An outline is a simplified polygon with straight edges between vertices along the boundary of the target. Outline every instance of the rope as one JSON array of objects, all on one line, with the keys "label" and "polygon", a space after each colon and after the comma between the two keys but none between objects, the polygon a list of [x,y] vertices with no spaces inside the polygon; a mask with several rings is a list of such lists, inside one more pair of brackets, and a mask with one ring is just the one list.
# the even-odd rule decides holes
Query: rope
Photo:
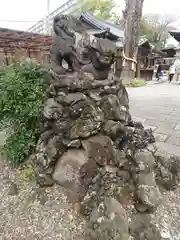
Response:
[{"label": "rope", "polygon": [[131,61],[132,63],[131,62],[132,66],[131,64],[131,70],[136,71],[135,64],[137,64],[137,61],[135,59],[127,57],[126,55],[125,57],[124,49],[122,53],[123,59],[123,60],[122,66],[125,66],[125,61],[128,60],[126,61]]}]

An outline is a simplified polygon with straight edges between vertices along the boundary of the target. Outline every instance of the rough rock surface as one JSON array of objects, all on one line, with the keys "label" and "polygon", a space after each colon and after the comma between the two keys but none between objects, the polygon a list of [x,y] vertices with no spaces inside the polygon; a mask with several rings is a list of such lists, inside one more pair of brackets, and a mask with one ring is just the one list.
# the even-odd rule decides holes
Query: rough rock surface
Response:
[{"label": "rough rock surface", "polygon": [[172,156],[170,158],[166,156],[157,156],[157,169],[156,180],[158,183],[160,185],[166,189],[168,190],[172,190],[176,187],[180,180],[180,160],[178,157]]},{"label": "rough rock surface", "polygon": [[129,229],[130,227],[130,233],[132,237],[133,235],[134,240],[161,240],[161,235],[159,230],[155,224],[151,223],[151,219],[150,219],[149,215],[145,214],[141,215],[140,213],[139,215],[135,215],[132,220]]},{"label": "rough rock surface", "polygon": [[[133,122],[129,110],[129,104],[128,95],[124,86],[119,83],[115,78],[103,80],[95,80],[87,74],[83,74],[71,73],[73,74],[53,75],[48,92],[48,98],[42,113],[41,134],[33,161],[36,168],[36,179],[40,186],[50,186],[55,182],[68,189],[68,199],[72,202],[79,202],[81,214],[85,215],[87,219],[88,239],[110,239],[125,240],[134,239],[140,240],[163,239],[161,231],[156,225],[156,223],[151,216],[161,207],[163,198],[161,188],[170,189],[174,189],[179,182],[179,177],[180,160],[175,158],[167,159],[156,156],[155,138],[151,129],[145,130],[142,124],[138,122]],[[133,217],[140,219],[137,224]],[[104,207],[103,211],[98,211],[102,205]],[[128,219],[124,215],[125,211]],[[145,226],[143,222],[147,220]],[[142,234],[139,235],[140,230]]]},{"label": "rough rock surface", "polygon": [[94,240],[107,240],[111,239],[118,240],[128,240],[129,238],[127,219],[125,211],[121,205],[118,201],[110,197],[111,198],[106,198],[104,201],[100,203],[98,207],[93,210],[90,217],[89,225],[86,230],[87,238],[87,239]]},{"label": "rough rock surface", "polygon": [[146,150],[142,150],[144,151],[137,151],[134,157],[134,158],[136,169],[135,173],[133,173],[133,177],[136,184],[136,193],[137,201],[136,206],[137,210],[141,212],[148,211],[153,211],[161,202],[161,194],[157,185],[156,185],[154,169],[155,165],[155,159],[152,154],[152,153]]},{"label": "rough rock surface", "polygon": [[83,184],[81,180],[81,176],[80,171],[82,166],[86,164],[88,161],[88,159],[84,150],[74,149],[69,149],[58,161],[56,165],[55,170],[52,177],[53,178],[55,182],[68,189],[72,192],[72,199],[77,201],[77,199],[76,198],[84,196],[85,191],[85,187],[83,187]]}]

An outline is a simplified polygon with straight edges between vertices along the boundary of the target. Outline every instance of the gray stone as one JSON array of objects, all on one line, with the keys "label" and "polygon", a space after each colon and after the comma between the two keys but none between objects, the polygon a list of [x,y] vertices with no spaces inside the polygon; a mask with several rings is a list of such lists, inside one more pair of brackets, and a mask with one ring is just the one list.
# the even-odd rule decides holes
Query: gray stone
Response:
[{"label": "gray stone", "polygon": [[106,96],[102,98],[100,106],[103,111],[105,115],[105,118],[109,120],[121,121],[125,123],[127,123],[129,119],[129,113],[127,108],[122,105],[121,104],[119,100],[116,95],[111,95],[113,94]]},{"label": "gray stone", "polygon": [[41,174],[36,175],[36,181],[40,186],[41,187],[51,187],[54,183],[54,182],[50,174],[43,173],[39,173]]},{"label": "gray stone", "polygon": [[113,85],[115,82],[114,80],[108,79],[104,79],[106,80],[101,81],[103,80],[99,80],[91,81],[91,88],[94,88],[105,87]]},{"label": "gray stone", "polygon": [[116,86],[104,86],[104,88],[101,88],[101,92],[100,95],[102,96],[110,94],[112,94],[116,95],[118,91],[119,87],[120,86],[114,85]]},{"label": "gray stone", "polygon": [[58,161],[56,165],[55,170],[53,174],[53,178],[57,183],[70,189],[70,190],[74,190],[78,189],[81,185],[80,178],[80,169],[87,161],[87,157],[85,153],[85,151],[76,149],[69,149]]},{"label": "gray stone", "polygon": [[126,107],[128,110],[129,106],[129,101],[128,94],[125,87],[122,85],[121,85],[117,95],[121,105]]},{"label": "gray stone", "polygon": [[153,156],[151,152],[146,150],[140,151],[141,150],[137,151],[134,157],[135,165],[135,171],[132,176],[136,184],[136,196],[137,200],[136,205],[136,209],[141,212],[148,211],[154,211],[161,202],[161,194],[156,184],[154,171],[156,164],[155,158]]},{"label": "gray stone", "polygon": [[82,100],[85,100],[86,98],[86,96],[82,93],[69,93],[63,100],[62,104],[63,102],[63,104],[72,105]]},{"label": "gray stone", "polygon": [[100,98],[99,94],[91,92],[89,92],[89,97],[94,100],[98,102],[99,101],[101,100],[101,96]]},{"label": "gray stone", "polygon": [[87,179],[83,179],[87,176],[90,177],[93,177],[93,175],[97,167],[97,165],[95,169],[94,165],[96,164],[93,165],[94,168],[92,168],[92,165],[88,164],[88,161],[92,161],[88,159],[85,151],[81,149],[69,149],[58,161],[55,167],[55,170],[53,174],[53,178],[55,182],[68,189],[71,191],[70,198],[71,201],[75,201],[79,199],[84,196],[86,188],[84,181]]},{"label": "gray stone", "polygon": [[53,98],[50,98],[46,100],[43,112],[44,117],[48,119],[57,119],[60,113],[61,114],[62,114],[63,108],[61,105],[56,102]]},{"label": "gray stone", "polygon": [[164,134],[160,133],[162,134],[158,133],[154,133],[154,134],[156,141],[158,141],[162,142],[166,141],[166,140],[168,137],[168,135]]},{"label": "gray stone", "polygon": [[[155,175],[152,171],[151,173],[145,174],[140,173],[136,180],[136,192],[137,200],[136,209],[139,211],[148,211],[148,212],[155,211],[157,207],[161,204],[162,199],[161,194],[158,187],[156,186]],[[142,207],[143,205],[143,209]]]},{"label": "gray stone", "polygon": [[59,137],[60,136],[54,136],[53,138],[49,140],[45,148],[45,153],[50,160],[51,158],[51,162],[52,161],[56,159],[62,155],[65,151],[65,147],[61,141]]},{"label": "gray stone", "polygon": [[156,179],[158,183],[159,184],[168,190],[172,190],[173,189],[177,186],[180,181],[180,158],[171,156],[170,157],[157,155],[156,158],[157,158],[158,166],[156,173]]},{"label": "gray stone", "polygon": [[115,121],[111,120],[108,120],[105,124],[104,129],[105,133],[113,139],[117,139],[115,138],[119,137],[119,135],[124,133],[125,132],[125,128],[123,124],[120,122]]},{"label": "gray stone", "polygon": [[159,163],[158,168],[156,172],[156,181],[158,184],[159,185],[163,187],[168,190],[172,190],[176,187],[177,183],[176,184],[176,179],[170,171],[160,164]]},{"label": "gray stone", "polygon": [[64,145],[70,148],[80,148],[81,146],[81,141],[78,139],[71,140],[65,139],[64,138],[63,143]]},{"label": "gray stone", "polygon": [[16,184],[12,182],[9,188],[9,189],[8,195],[15,196],[13,195],[18,195],[19,190]]},{"label": "gray stone", "polygon": [[129,228],[130,232],[131,237],[132,236],[134,240],[162,240],[160,232],[156,225],[152,223],[150,218],[149,215],[143,214],[137,214],[139,215],[134,216],[132,220]]},{"label": "gray stone", "polygon": [[154,155],[157,151],[157,147],[155,143],[151,143],[153,144],[148,144],[147,148],[146,149]]},{"label": "gray stone", "polygon": [[120,203],[115,200],[116,199],[110,198],[106,198],[98,207],[94,209],[91,215],[86,231],[87,239],[92,240],[111,240],[109,239],[118,240],[128,240],[129,238],[127,219],[125,211]]},{"label": "gray stone", "polygon": [[53,130],[48,130],[44,132],[43,132],[40,137],[42,140],[43,141],[46,143],[54,134]]},{"label": "gray stone", "polygon": [[96,162],[98,165],[103,166],[112,162],[116,157],[116,152],[115,152],[112,140],[107,136],[96,136],[92,137],[82,141],[82,144],[85,150],[88,157],[89,158]]},{"label": "gray stone", "polygon": [[106,79],[102,81],[100,80],[96,80],[92,79],[94,78],[92,74],[84,73],[83,73],[81,77],[76,71],[74,74],[62,77],[54,84],[55,89],[58,88],[68,88],[74,91],[76,90],[80,90],[93,89],[106,86],[110,86],[114,84],[115,82],[114,80]]},{"label": "gray stone", "polygon": [[141,151],[139,151],[141,150],[137,151],[134,157],[134,160],[136,164],[137,170],[137,172],[143,172],[148,173],[154,170],[155,164],[155,159],[152,154],[151,152],[145,150]]},{"label": "gray stone", "polygon": [[128,171],[129,171],[130,165],[130,163],[128,159],[127,160],[127,156],[126,154],[123,150],[119,151],[121,150],[117,150],[116,153],[116,157],[114,163],[114,164],[120,168],[122,168]]},{"label": "gray stone", "polygon": [[81,114],[79,118],[74,121],[73,122],[69,130],[69,135],[70,139],[82,138],[86,138],[92,135],[96,134],[100,131],[102,123],[104,118],[103,113],[99,108],[92,106],[94,105],[90,102],[89,101],[89,105],[86,105]]}]

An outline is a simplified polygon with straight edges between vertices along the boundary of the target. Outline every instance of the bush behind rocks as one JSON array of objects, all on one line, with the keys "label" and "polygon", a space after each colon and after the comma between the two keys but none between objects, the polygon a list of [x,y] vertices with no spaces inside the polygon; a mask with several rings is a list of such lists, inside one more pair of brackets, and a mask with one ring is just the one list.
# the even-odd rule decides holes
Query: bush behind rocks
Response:
[{"label": "bush behind rocks", "polygon": [[34,62],[30,60],[25,60],[25,61],[18,63],[13,64],[5,68],[1,71],[0,78],[0,109],[1,129],[8,127],[8,136],[5,143],[4,148],[5,154],[7,155],[7,159],[11,161],[15,165],[23,162],[35,146],[38,138],[39,138],[39,121],[41,108],[44,101],[45,95],[45,82],[48,78],[48,72],[42,67]]}]

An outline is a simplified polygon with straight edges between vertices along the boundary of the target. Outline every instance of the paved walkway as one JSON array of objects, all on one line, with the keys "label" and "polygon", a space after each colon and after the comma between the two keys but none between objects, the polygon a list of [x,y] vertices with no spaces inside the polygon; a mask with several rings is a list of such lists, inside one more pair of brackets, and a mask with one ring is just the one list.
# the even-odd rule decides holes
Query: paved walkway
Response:
[{"label": "paved walkway", "polygon": [[180,156],[180,85],[175,82],[171,83],[166,82],[162,81],[164,82],[150,84],[144,87],[136,88],[130,88],[128,89],[130,101],[131,112],[132,116],[135,120],[140,121],[147,127],[151,127],[153,130],[156,138],[159,151],[165,153],[173,155]]}]

